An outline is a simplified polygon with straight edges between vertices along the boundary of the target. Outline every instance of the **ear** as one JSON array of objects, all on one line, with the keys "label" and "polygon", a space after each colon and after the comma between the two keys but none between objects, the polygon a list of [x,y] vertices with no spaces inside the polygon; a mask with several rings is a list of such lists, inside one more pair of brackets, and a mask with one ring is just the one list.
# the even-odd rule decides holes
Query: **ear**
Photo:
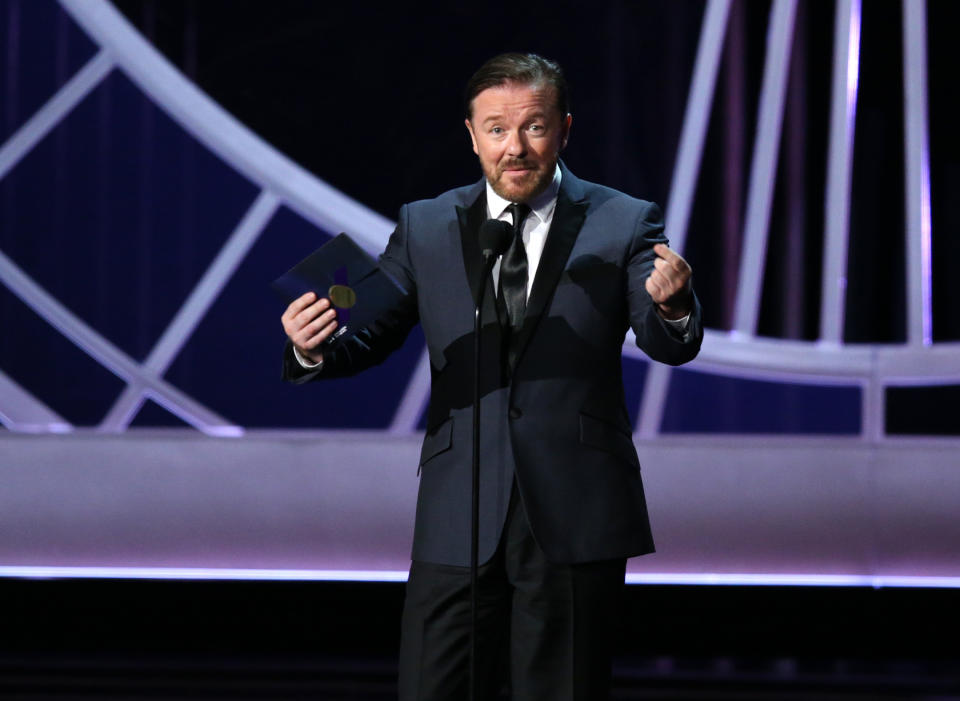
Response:
[{"label": "ear", "polygon": [[473,150],[475,154],[479,155],[476,137],[474,131],[472,124],[470,119],[465,119],[465,124],[470,134]]},{"label": "ear", "polygon": [[562,150],[566,147],[569,137],[572,120],[572,114],[568,113],[563,120],[562,133],[560,145],[560,150]]}]

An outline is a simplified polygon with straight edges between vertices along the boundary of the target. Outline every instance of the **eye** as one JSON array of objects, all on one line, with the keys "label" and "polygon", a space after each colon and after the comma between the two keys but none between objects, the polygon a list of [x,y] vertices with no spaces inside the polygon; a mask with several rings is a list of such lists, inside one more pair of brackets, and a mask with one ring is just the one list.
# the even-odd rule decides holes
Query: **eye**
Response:
[{"label": "eye", "polygon": [[503,129],[503,128],[499,126],[495,126],[490,129],[491,134],[502,134],[504,130]]},{"label": "eye", "polygon": [[528,127],[529,131],[536,133],[542,133],[545,129],[544,125],[538,123],[534,123]]}]

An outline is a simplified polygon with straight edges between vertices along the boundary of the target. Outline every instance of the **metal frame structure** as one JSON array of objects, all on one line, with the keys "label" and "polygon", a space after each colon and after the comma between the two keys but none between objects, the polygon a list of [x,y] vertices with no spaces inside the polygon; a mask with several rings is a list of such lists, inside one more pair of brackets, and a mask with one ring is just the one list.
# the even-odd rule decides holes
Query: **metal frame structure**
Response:
[{"label": "metal frame structure", "polygon": [[[884,390],[891,386],[960,383],[960,343],[932,343],[930,182],[926,84],[926,0],[903,0],[905,148],[908,340],[904,345],[844,346],[842,340],[851,177],[859,64],[860,0],[837,0],[824,236],[824,266],[820,340],[812,343],[757,337],[756,329],[794,23],[796,0],[775,0],[772,4],[744,231],[744,244],[732,332],[707,330],[701,355],[689,368],[695,371],[749,379],[858,386],[863,396],[861,439],[883,441]],[[326,231],[349,230],[369,251],[381,250],[393,226],[391,222],[321,181],[269,146],[194,86],[154,49],[107,0],[59,0],[60,4],[100,48],[97,54],[0,147],[0,179],[9,171],[114,70],[121,70],[153,101],[201,143],[258,186],[260,192],[143,363],[136,362],[66,308],[0,251],[0,281],[63,335],[128,384],[99,427],[104,432],[123,432],[148,397],[207,435],[240,436],[244,431],[163,380],[163,375],[280,205],[287,206]],[[667,212],[667,232],[677,250],[683,250],[729,14],[730,0],[707,0]],[[72,430],[70,424],[0,371],[0,420],[9,430],[27,432],[62,432]],[[429,358],[424,350],[387,431],[394,435],[414,432],[429,392]],[[639,436],[648,439],[659,435],[672,369],[650,362],[640,408]],[[627,357],[646,360],[629,333],[623,351]]]}]

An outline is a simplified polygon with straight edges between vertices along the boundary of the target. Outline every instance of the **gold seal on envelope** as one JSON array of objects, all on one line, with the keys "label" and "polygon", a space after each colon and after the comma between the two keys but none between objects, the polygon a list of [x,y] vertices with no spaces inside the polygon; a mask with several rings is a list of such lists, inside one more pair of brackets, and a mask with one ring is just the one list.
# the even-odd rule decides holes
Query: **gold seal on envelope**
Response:
[{"label": "gold seal on envelope", "polygon": [[330,287],[328,291],[328,297],[334,306],[343,309],[348,309],[352,307],[356,304],[357,298],[355,291],[349,286],[335,284]]}]

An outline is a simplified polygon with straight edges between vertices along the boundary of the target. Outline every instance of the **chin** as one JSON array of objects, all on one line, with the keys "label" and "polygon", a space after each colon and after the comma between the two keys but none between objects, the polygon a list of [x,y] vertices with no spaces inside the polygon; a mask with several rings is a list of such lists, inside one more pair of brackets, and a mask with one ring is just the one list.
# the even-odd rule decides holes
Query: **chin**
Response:
[{"label": "chin", "polygon": [[[544,190],[548,185],[551,179],[543,172],[537,171],[527,178],[520,182],[514,183],[507,183],[502,178],[493,183],[493,188],[495,192],[505,199],[515,202],[524,202],[535,196]],[[549,175],[552,176],[552,170]]]}]

